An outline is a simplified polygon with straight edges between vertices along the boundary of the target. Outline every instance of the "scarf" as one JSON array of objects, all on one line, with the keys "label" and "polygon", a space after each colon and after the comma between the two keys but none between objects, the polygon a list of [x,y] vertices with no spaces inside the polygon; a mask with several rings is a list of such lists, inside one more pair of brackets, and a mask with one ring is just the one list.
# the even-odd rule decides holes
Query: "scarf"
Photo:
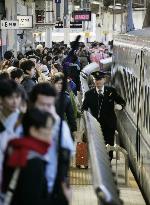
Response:
[{"label": "scarf", "polygon": [[30,151],[34,151],[42,155],[46,154],[50,145],[50,144],[40,140],[33,137],[22,137],[24,138],[14,139],[9,142],[8,148],[8,152],[7,165],[11,167],[25,167],[27,163],[28,157],[29,150]]}]

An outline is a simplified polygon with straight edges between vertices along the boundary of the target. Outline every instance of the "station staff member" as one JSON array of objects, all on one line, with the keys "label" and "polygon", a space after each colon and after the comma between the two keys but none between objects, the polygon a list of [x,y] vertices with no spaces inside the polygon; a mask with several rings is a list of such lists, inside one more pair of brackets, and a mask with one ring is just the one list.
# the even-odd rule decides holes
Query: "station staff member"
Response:
[{"label": "station staff member", "polygon": [[[104,85],[106,81],[106,73],[99,71],[97,71],[92,73],[94,80],[95,88],[92,89],[86,92],[82,107],[82,110],[86,110],[90,109],[91,113],[97,120],[100,123],[104,138],[106,144],[114,145],[114,136],[116,128],[116,116],[114,110],[115,103],[117,103],[117,106],[121,109],[125,106],[125,102],[123,98],[117,93],[115,88],[108,86],[104,86]],[[113,158],[113,152],[109,152],[110,160]]]}]

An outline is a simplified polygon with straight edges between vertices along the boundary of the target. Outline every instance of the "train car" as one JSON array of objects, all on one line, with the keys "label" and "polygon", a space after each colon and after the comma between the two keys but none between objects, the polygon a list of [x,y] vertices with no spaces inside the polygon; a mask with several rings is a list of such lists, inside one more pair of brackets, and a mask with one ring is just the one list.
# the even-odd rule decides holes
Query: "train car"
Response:
[{"label": "train car", "polygon": [[123,34],[117,35],[114,39],[113,59],[112,72],[112,83],[118,90],[127,102],[126,107],[123,112],[117,112],[118,122],[118,129],[120,137],[121,142],[129,154],[130,165],[133,172],[141,190],[146,201],[146,204],[150,204],[150,28],[145,29],[133,31],[127,34]]}]

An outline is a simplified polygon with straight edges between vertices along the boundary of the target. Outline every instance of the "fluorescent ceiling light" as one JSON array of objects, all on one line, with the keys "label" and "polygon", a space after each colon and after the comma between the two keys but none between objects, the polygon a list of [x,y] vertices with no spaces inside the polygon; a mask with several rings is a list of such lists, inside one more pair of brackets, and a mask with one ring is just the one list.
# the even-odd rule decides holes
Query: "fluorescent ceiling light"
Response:
[{"label": "fluorescent ceiling light", "polygon": [[143,11],[148,9],[144,7],[142,8],[133,8],[133,10],[138,11]]},{"label": "fluorescent ceiling light", "polygon": [[94,4],[103,6],[103,3],[98,1],[92,1],[91,4]]},{"label": "fluorescent ceiling light", "polygon": [[119,10],[123,8],[120,6],[109,6],[110,9]]},{"label": "fluorescent ceiling light", "polygon": [[76,10],[80,9],[80,6],[76,5],[77,6],[74,6],[75,11]]}]

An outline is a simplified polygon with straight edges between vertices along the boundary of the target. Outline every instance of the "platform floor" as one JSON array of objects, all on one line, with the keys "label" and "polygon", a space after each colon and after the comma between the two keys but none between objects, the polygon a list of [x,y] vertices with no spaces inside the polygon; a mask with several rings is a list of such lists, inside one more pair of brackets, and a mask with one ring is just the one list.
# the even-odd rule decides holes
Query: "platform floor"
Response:
[{"label": "platform floor", "polygon": [[71,162],[70,175],[70,183],[72,187],[72,201],[71,205],[98,205],[97,200],[97,198],[94,192],[93,185],[92,186],[92,181],[91,168],[85,169],[80,169],[75,167],[75,158],[73,158]]},{"label": "platform floor", "polygon": [[80,185],[72,185],[72,204],[70,205],[98,205],[96,196],[94,192],[93,187],[92,185],[86,185],[88,186],[82,185],[84,186]]},{"label": "platform floor", "polygon": [[[118,160],[118,185],[120,192],[120,198],[123,200],[124,204],[125,205],[146,205],[146,204],[140,191],[138,186],[130,169],[129,170],[128,172],[129,182],[128,186],[125,185],[125,174],[124,159],[122,155],[120,156],[120,160]],[[112,162],[112,168],[114,171],[115,173],[116,169],[116,159],[113,159]]]},{"label": "platform floor", "polygon": [[[71,205],[98,205],[96,196],[93,189],[91,175],[91,169],[79,169],[75,168],[74,161],[73,159],[70,174],[71,179],[70,181],[72,185],[72,201]],[[118,161],[118,185],[120,192],[120,197],[123,201],[125,205],[146,205],[146,204],[139,189],[137,184],[130,170],[129,171],[129,183],[128,188],[125,184],[124,173],[124,161],[122,156],[121,155],[121,160]],[[116,168],[115,163],[116,159],[112,159],[112,168],[115,173]]]}]

